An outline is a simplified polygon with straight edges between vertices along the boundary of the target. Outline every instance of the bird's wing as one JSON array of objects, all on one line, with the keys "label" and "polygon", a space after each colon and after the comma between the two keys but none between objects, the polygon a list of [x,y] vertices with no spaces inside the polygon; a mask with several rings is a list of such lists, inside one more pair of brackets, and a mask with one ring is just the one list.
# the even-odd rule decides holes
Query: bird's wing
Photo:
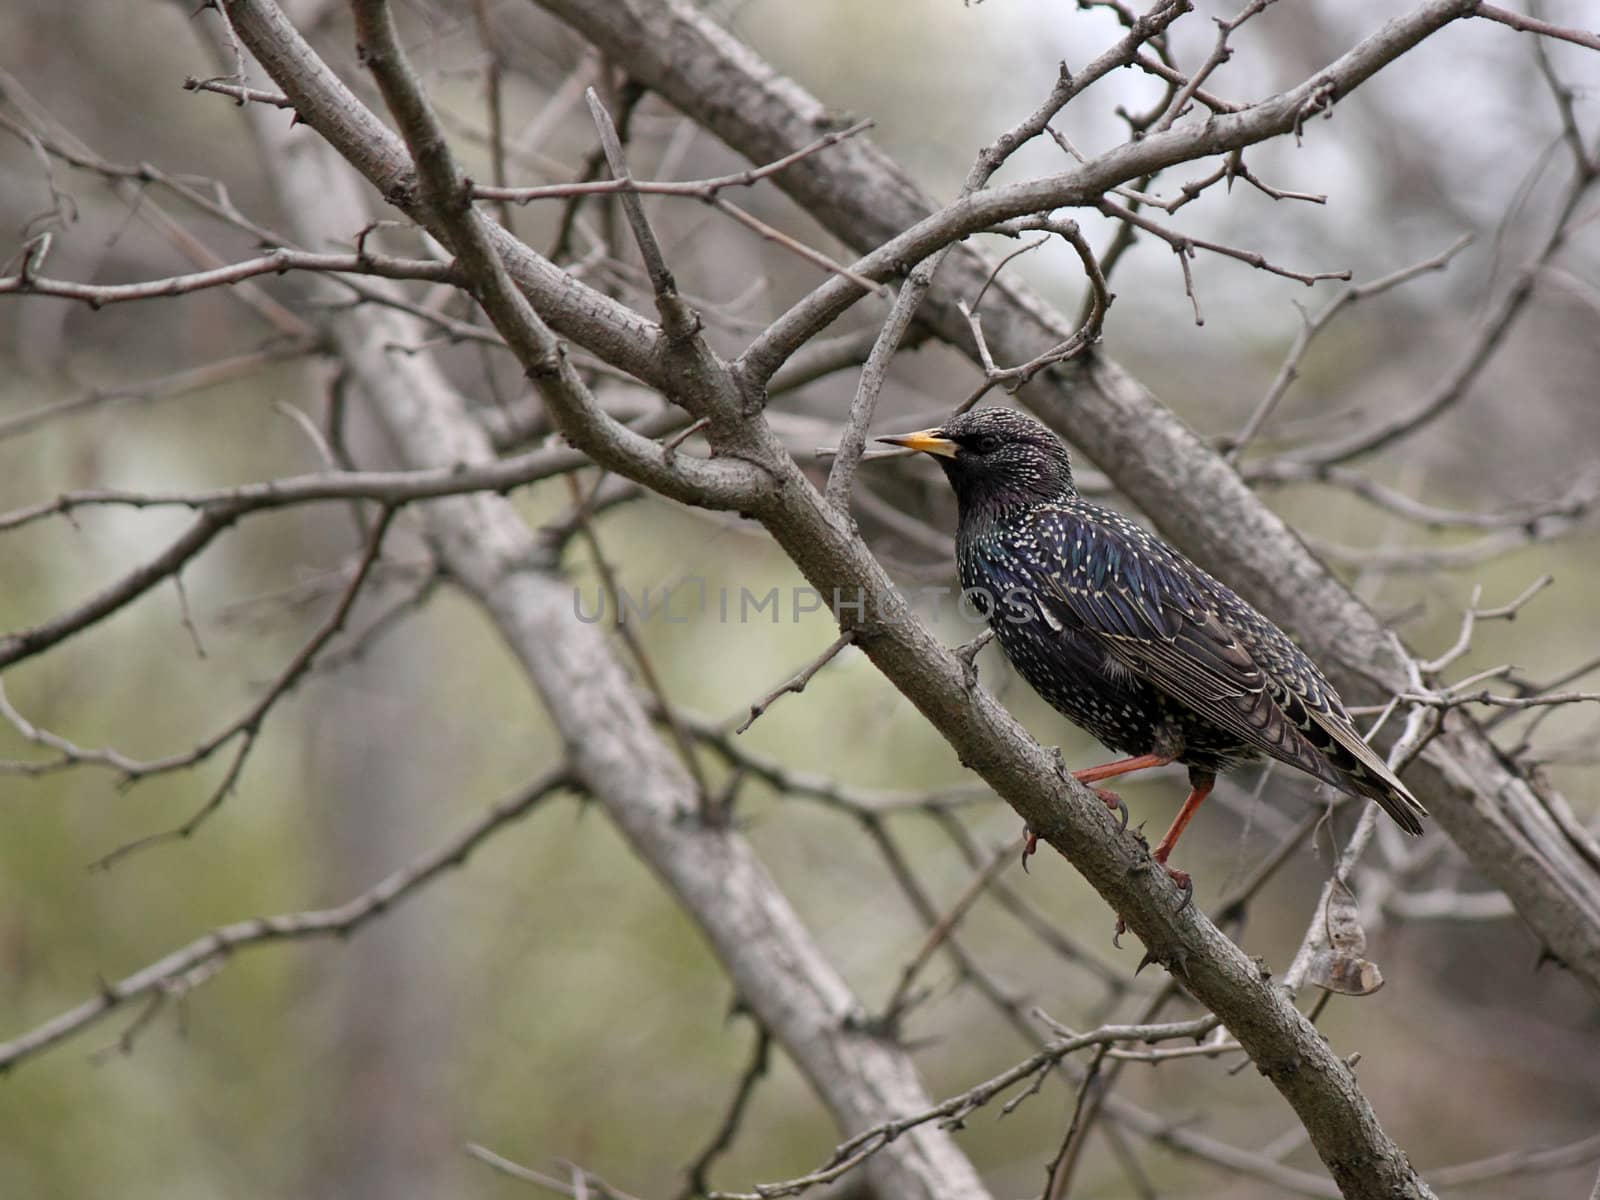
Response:
[{"label": "bird's wing", "polygon": [[1098,512],[1093,522],[1074,522],[1067,537],[1053,539],[1063,550],[1058,570],[1048,575],[1037,597],[1045,619],[1086,632],[1101,642],[1109,657],[1198,715],[1260,751],[1345,790],[1354,788],[1380,801],[1403,827],[1416,832],[1421,808],[1355,732],[1330,686],[1284,635],[1229,590],[1127,520]]},{"label": "bird's wing", "polygon": [[1341,783],[1301,732],[1311,721],[1302,703],[1263,671],[1237,637],[1209,610],[1169,599],[1142,596],[1114,585],[1097,591],[1053,581],[1043,603],[1058,602],[1057,619],[1087,631],[1105,647],[1108,656],[1191,711],[1254,748],[1331,783]]},{"label": "bird's wing", "polygon": [[1308,657],[1278,628],[1220,583],[1212,582],[1222,602],[1218,609],[1224,622],[1238,631],[1256,659],[1303,705],[1311,723],[1301,731],[1317,751],[1344,777],[1339,786],[1377,801],[1403,829],[1412,834],[1421,834],[1420,819],[1428,813],[1382,759],[1360,736],[1335,691]]}]

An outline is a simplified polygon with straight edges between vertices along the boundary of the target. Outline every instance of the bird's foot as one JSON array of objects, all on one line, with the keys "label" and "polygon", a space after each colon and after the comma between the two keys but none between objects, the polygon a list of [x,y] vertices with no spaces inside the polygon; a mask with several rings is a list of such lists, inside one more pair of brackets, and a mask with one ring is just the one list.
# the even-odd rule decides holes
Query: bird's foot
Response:
[{"label": "bird's foot", "polygon": [[978,674],[975,662],[977,655],[995,635],[992,629],[985,629],[971,641],[955,649],[955,655],[962,665],[965,688],[970,691],[976,687],[978,680]]},{"label": "bird's foot", "polygon": [[[1165,860],[1165,855],[1158,852],[1154,859],[1178,887],[1183,895],[1175,912],[1182,912],[1192,903],[1194,887],[1192,877],[1188,872],[1169,866]],[[1112,941],[1114,947],[1120,949],[1120,938],[1127,930],[1123,916],[1117,915]],[[1147,869],[1147,864],[1140,863],[1134,865],[1134,870]],[[1141,963],[1140,970],[1150,962],[1147,954],[1146,961]]]},{"label": "bird's foot", "polygon": [[1126,831],[1129,823],[1129,811],[1125,803],[1118,794],[1106,789],[1093,788],[1095,795],[1114,813],[1118,814],[1120,818],[1120,826],[1119,831]]},{"label": "bird's foot", "polygon": [[1038,841],[1037,832],[1030,826],[1026,826],[1024,833],[1024,842],[1021,857],[1020,864],[1024,872],[1028,872],[1028,860],[1036,852]]},{"label": "bird's foot", "polygon": [[1170,866],[1167,861],[1166,847],[1158,846],[1152,856],[1183,893],[1181,901],[1176,911],[1181,912],[1192,902],[1194,888],[1191,874]]},{"label": "bird's foot", "polygon": [[1189,873],[1162,864],[1168,875],[1180,889],[1182,893],[1182,898],[1176,911],[1181,912],[1191,904],[1194,890],[1192,878]]}]

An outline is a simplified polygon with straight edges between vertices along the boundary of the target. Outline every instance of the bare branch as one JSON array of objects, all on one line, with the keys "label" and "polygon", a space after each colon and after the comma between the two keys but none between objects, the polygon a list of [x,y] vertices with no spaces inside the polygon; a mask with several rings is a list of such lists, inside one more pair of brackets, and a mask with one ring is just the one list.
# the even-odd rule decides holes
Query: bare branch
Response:
[{"label": "bare branch", "polygon": [[569,476],[568,480],[573,498],[574,523],[588,544],[596,571],[616,617],[613,627],[617,630],[639,670],[641,676],[664,715],[675,745],[686,769],[693,778],[703,808],[710,803],[710,790],[693,743],[669,698],[664,685],[634,626],[628,619],[621,600],[623,592],[611,563],[606,557],[589,510],[590,497],[597,491],[605,477],[601,476],[588,496],[582,495],[576,477]]},{"label": "bare branch", "polygon": [[[504,125],[503,70],[500,51],[497,46],[487,0],[473,0],[472,13],[481,53],[485,62],[484,99],[488,127],[487,131],[492,179],[496,188],[507,185],[507,151]],[[503,202],[496,207],[500,223],[508,232],[514,232],[512,208]]]},{"label": "bare branch", "polygon": [[386,508],[372,527],[363,556],[333,612],[250,709],[222,731],[187,753],[124,771],[130,783],[153,773],[189,767],[204,761],[224,745],[237,738],[239,746],[223,778],[200,808],[175,828],[135,840],[108,853],[91,865],[97,869],[108,869],[128,854],[168,841],[188,838],[220,807],[237,784],[249,754],[258,739],[263,723],[274,706],[297,685],[310,669],[322,649],[342,631],[382,549],[382,543],[397,510]]},{"label": "bare branch", "polygon": [[1419,404],[1346,437],[1295,451],[1285,457],[1300,463],[1319,465],[1339,463],[1386,448],[1428,424],[1461,400],[1496,352],[1504,345],[1506,334],[1531,299],[1539,270],[1565,245],[1570,232],[1568,227],[1576,208],[1600,174],[1600,169],[1585,156],[1576,160],[1573,175],[1554,220],[1539,249],[1517,275],[1501,299],[1474,330],[1456,363]]},{"label": "bare branch", "polygon": [[1171,127],[1173,123],[1184,114],[1193,98],[1213,72],[1230,58],[1232,51],[1228,44],[1229,36],[1271,4],[1275,0],[1252,0],[1232,20],[1217,20],[1217,39],[1211,52],[1199,68],[1180,86],[1160,117],[1150,128],[1150,132],[1160,132]]},{"label": "bare branch", "polygon": [[1148,1025],[1107,1025],[1085,1034],[1056,1040],[1010,1069],[928,1109],[866,1129],[838,1145],[828,1163],[808,1174],[780,1182],[761,1185],[755,1192],[713,1192],[711,1200],[773,1200],[777,1197],[796,1195],[844,1176],[907,1131],[932,1121],[953,1126],[1009,1089],[1040,1074],[1066,1056],[1084,1048],[1118,1042],[1151,1042],[1203,1035],[1216,1025],[1213,1017],[1193,1021]]},{"label": "bare branch", "polygon": [[[1524,500],[1496,510],[1468,511],[1441,508],[1419,500],[1398,489],[1382,483],[1349,467],[1296,464],[1279,458],[1267,467],[1260,480],[1265,484],[1319,483],[1348,492],[1391,515],[1433,529],[1474,529],[1496,531],[1515,531],[1518,538],[1549,537],[1570,528],[1572,523],[1585,516],[1600,499],[1600,472],[1587,472],[1558,495],[1546,501]],[[1462,554],[1464,549],[1455,546],[1447,553]]]},{"label": "bare branch", "polygon": [[[1094,346],[1111,300],[1106,275],[1140,229],[1176,250],[1193,300],[1192,255],[1207,247],[1310,283],[1248,251],[1195,242],[1154,219],[1240,178],[1271,198],[1318,198],[1267,186],[1243,165],[1247,147],[1292,133],[1440,27],[1487,7],[1467,0],[1423,0],[1326,68],[1260,103],[1237,106],[1209,92],[1235,30],[1271,1],[1246,0],[1197,71],[1179,71],[1164,32],[1188,1],[1083,0],[1116,14],[1127,34],[1075,78],[1064,67],[1041,108],[982,152],[959,199],[936,212],[883,154],[839,124],[688,0],[540,0],[594,43],[548,111],[564,113],[591,77],[616,86],[619,132],[591,92],[603,149],[589,154],[586,181],[611,166],[613,184],[507,189],[506,164],[514,159],[492,77],[487,142],[495,188],[467,179],[404,48],[388,0],[354,0],[360,62],[375,78],[399,138],[307,46],[271,0],[223,0],[222,23],[205,22],[239,79],[195,85],[229,95],[264,141],[284,220],[307,247],[365,223],[374,196],[393,204],[423,235],[428,295],[356,272],[314,271],[308,321],[250,283],[232,280],[264,320],[342,363],[326,429],[306,427],[329,469],[313,477],[186,492],[77,491],[0,516],[0,531],[92,506],[188,506],[200,520],[159,558],[41,627],[0,639],[0,666],[53,645],[180,573],[224,527],[247,514],[321,499],[347,503],[369,552],[293,592],[298,602],[338,605],[266,706],[312,669],[375,570],[385,521],[416,500],[427,548],[393,577],[419,585],[346,645],[351,655],[446,580],[478,605],[524,668],[582,785],[705,935],[757,1023],[758,1050],[690,1186],[734,1137],[771,1037],[801,1069],[848,1139],[807,1187],[863,1164],[873,1191],[929,1199],[981,1197],[984,1189],[925,1094],[893,1026],[915,1001],[918,973],[940,951],[1031,1047],[1044,1039],[1019,997],[971,955],[956,929],[986,890],[1066,960],[1070,945],[1000,883],[1003,858],[967,839],[972,876],[954,899],[923,885],[893,812],[912,811],[955,831],[954,806],[1000,797],[1061,851],[1194,998],[1212,1009],[1213,1041],[1149,1050],[1102,1038],[1086,1068],[1066,1053],[1018,1078],[1005,1112],[1036,1093],[1050,1070],[1079,1089],[1047,1195],[1063,1194],[1097,1116],[1135,1191],[1152,1192],[1124,1139],[1131,1133],[1297,1193],[1362,1198],[1432,1195],[1376,1120],[1340,1049],[1204,916],[1181,908],[1146,854],[977,682],[973,644],[952,652],[931,635],[858,535],[849,513],[853,479],[895,348],[910,338],[939,337],[981,364],[985,388],[1035,381],[1025,399],[1054,417],[1178,543],[1304,639],[1350,698],[1379,702],[1382,738],[1440,804],[1440,822],[1586,985],[1600,978],[1594,838],[1558,795],[1516,761],[1544,715],[1597,694],[1527,681],[1506,665],[1441,682],[1455,651],[1419,663],[1244,486],[1237,474]],[[623,627],[652,696],[640,700],[614,638],[575,619],[560,555],[602,506],[654,494],[739,515],[704,518],[771,537],[819,595],[851,593],[830,652],[753,708],[749,719],[854,643],[987,785],[889,795],[787,770],[671,703],[630,627]],[[822,955],[727,813],[751,780],[835,807],[865,828],[928,932],[880,1018],[865,1009]],[[657,175],[670,179],[700,125],[758,166],[734,176],[658,186],[716,210],[826,268],[831,275],[729,364],[713,350],[690,303],[733,332],[756,330],[747,293],[726,311],[679,294],[638,185],[624,160],[628,115],[652,128],[655,94],[680,111]],[[1122,1065],[1243,1051],[1294,1109],[1332,1179],[1283,1165],[1284,1141],[1258,1151],[1213,1142],[1109,1093]],[[1338,462],[1280,458],[1259,465],[1262,482],[1322,483],[1418,525],[1486,530],[1490,537],[1424,562],[1461,561],[1571,529],[1600,495],[1589,479],[1497,512],[1458,512],[1416,499]],[[1076,327],[963,241],[975,232],[1017,233],[1043,227],[1072,243],[1088,279]],[[1119,70],[1149,70],[1162,81],[1118,148],[1087,158],[1049,123],[1094,81]],[[770,412],[778,387],[867,360],[823,494],[797,463],[822,419]],[[1372,910],[1493,914],[1496,893],[1464,893],[1443,862],[1378,843],[1394,872]],[[861,259],[844,267],[727,202],[725,190],[769,179]],[[114,1048],[127,1050],[162,1010],[220,970],[231,947],[220,943],[181,972],[118,999],[132,1017]],[[796,350],[857,301],[912,270],[887,323],[801,355]],[[507,229],[511,193],[566,201],[552,258],[535,254]],[[574,501],[538,532],[498,493],[543,472],[567,475]],[[13,291],[65,296],[40,274],[70,202],[48,177],[53,209],[16,259]],[[391,455],[410,470],[364,474],[345,450],[345,379]],[[502,411],[483,419],[447,381],[434,347],[467,341]],[[990,187],[994,168],[1047,132],[1074,160],[1050,178]],[[948,567],[948,537],[866,488],[856,498],[863,516],[881,515]],[[329,197],[339,165],[304,128],[290,156],[278,103],[344,154],[376,191]],[[1315,331],[1310,324],[1231,449],[1234,458],[1270,419]],[[1096,208],[1121,221],[1102,259],[1058,208]],[[1580,176],[1596,169],[1581,143],[1571,94],[1544,64]],[[520,1177],[576,1195],[616,1192],[577,1166],[561,1179],[496,1161]],[[563,434],[571,443],[495,464],[488,428],[514,439]],[[236,271],[169,224],[163,232],[204,269],[144,289]],[[1471,711],[1479,704],[1517,715],[1518,750],[1495,746]],[[0,713],[36,745],[112,760],[31,725],[0,696]],[[505,363],[486,348],[512,353],[538,395],[502,395]],[[229,727],[239,749],[215,800],[238,778],[261,724]],[[1368,812],[1335,872],[1342,881],[1377,830]],[[245,49],[258,55],[278,93],[244,87]],[[221,190],[203,196],[236,236],[248,224]],[[627,213],[645,269],[620,262],[619,216]],[[731,768],[714,796],[699,762],[709,748]],[[61,159],[25,118],[22,135],[46,168]],[[109,185],[135,193],[156,178],[103,167]],[[1499,611],[1470,606],[1461,654],[1478,618],[1516,613],[1533,589]],[[1103,968],[1096,1004],[1111,1005],[1130,990]],[[660,326],[630,308],[647,286],[657,299]],[[495,73],[486,2],[472,8]],[[1587,219],[1565,214],[1545,252]],[[1180,165],[1189,179],[1174,193],[1157,180]],[[599,464],[593,489],[579,488],[576,468]],[[1079,1027],[1111,1019],[1110,1007],[1073,1018]],[[383,498],[377,530],[363,499]]]},{"label": "bare branch", "polygon": [[315,349],[311,339],[277,340],[261,349],[189,368],[159,378],[107,388],[92,388],[73,398],[25,410],[0,419],[0,440],[25,435],[59,420],[130,400],[150,401],[174,397],[247,377],[273,364],[303,356]]},{"label": "bare branch", "polygon": [[736,739],[729,730],[732,721],[720,724],[681,709],[680,718],[696,738],[712,749],[734,770],[757,778],[781,794],[816,801],[858,819],[898,812],[920,811],[935,816],[960,807],[994,803],[994,794],[986,785],[966,783],[925,791],[881,791],[852,787],[821,773],[794,770],[779,760],[750,749],[744,741]]},{"label": "bare branch", "polygon": [[[635,188],[627,187],[618,194],[664,319],[670,329],[673,319],[686,331],[697,321],[687,309],[676,302],[677,288]],[[630,185],[631,179],[617,131],[596,90],[591,86],[584,95],[600,137],[602,149],[615,180]]]},{"label": "bare branch", "polygon": [[853,644],[856,638],[855,631],[847,631],[834,640],[819,656],[782,684],[751,704],[747,718],[733,730],[735,734],[744,734],[778,699],[787,694],[799,694],[803,692],[815,675],[847,647]]},{"label": "bare branch", "polygon": [[1108,199],[1102,199],[1097,207],[1108,216],[1126,222],[1167,242],[1185,265],[1195,249],[1202,249],[1239,260],[1257,269],[1301,282],[1309,286],[1319,281],[1330,280],[1349,280],[1352,272],[1348,269],[1330,272],[1303,273],[1276,265],[1257,252],[1244,250],[1208,240],[1181,234]]},{"label": "bare branch", "polygon": [[825,492],[829,502],[844,511],[848,511],[855,473],[865,451],[867,434],[892,359],[911,324],[918,306],[939,264],[940,256],[936,255],[919,264],[898,292],[891,310],[874,343],[862,371],[833,463],[829,471]]},{"label": "bare branch", "polygon": [[894,990],[884,1008],[884,1019],[892,1028],[905,1011],[912,997],[911,987],[918,975],[937,951],[948,939],[973,905],[992,885],[1007,864],[1015,860],[1024,843],[1020,838],[992,852],[988,862],[977,871],[967,887],[933,925],[920,947],[903,968]]},{"label": "bare branch", "polygon": [[370,888],[337,907],[248,920],[222,926],[115,983],[105,985],[98,996],[0,1045],[0,1071],[5,1071],[86,1028],[132,1000],[174,987],[194,972],[208,970],[229,960],[239,949],[274,942],[348,936],[451,867],[462,865],[474,850],[499,829],[520,817],[551,793],[571,784],[565,769],[559,769],[543,775],[513,795],[501,801],[443,845],[390,874]]},{"label": "bare branch", "polygon": [[42,652],[121,609],[179,570],[202,551],[216,536],[233,524],[238,514],[222,508],[205,510],[188,530],[158,555],[80,604],[29,629],[0,636],[0,668]]},{"label": "bare branch", "polygon": [[870,119],[863,119],[843,129],[830,132],[793,152],[761,166],[721,176],[689,181],[647,181],[616,177],[612,179],[521,188],[475,186],[473,192],[476,198],[507,201],[523,204],[542,199],[632,193],[644,195],[678,196],[707,202],[719,192],[736,187],[749,187],[812,155],[868,130],[876,124]]},{"label": "bare branch", "polygon": [[1237,434],[1223,448],[1228,461],[1236,461],[1240,453],[1254,439],[1298,376],[1300,363],[1315,337],[1345,308],[1359,301],[1395,288],[1427,272],[1445,269],[1452,258],[1473,241],[1471,235],[1464,235],[1439,254],[1365,284],[1353,285],[1343,290],[1315,315],[1303,318],[1301,328],[1285,360],[1260,403]]},{"label": "bare branch", "polygon": [[716,209],[757,234],[812,264],[843,279],[868,294],[887,295],[887,289],[882,283],[847,266],[839,264],[826,255],[754,216],[719,196],[710,201]]},{"label": "bare branch", "polygon": [[1592,49],[1600,50],[1600,34],[1558,26],[1542,20],[1486,3],[1476,5],[1475,15],[1510,27],[1517,30],[1566,41]]},{"label": "bare branch", "polygon": [[182,84],[186,91],[205,91],[230,97],[240,104],[249,103],[258,103],[282,109],[293,109],[293,103],[280,94],[265,91],[218,79],[199,79],[188,75]]},{"label": "bare branch", "polygon": [[1477,620],[1514,620],[1524,606],[1555,581],[1553,576],[1546,574],[1540,576],[1513,600],[1504,605],[1489,609],[1480,609],[1478,604],[1482,591],[1481,585],[1474,587],[1468,604],[1464,610],[1461,626],[1455,643],[1438,657],[1416,664],[1423,675],[1436,675],[1463,656],[1470,648]]},{"label": "bare branch", "polygon": [[1595,1161],[1600,1155],[1600,1133],[1564,1145],[1545,1149],[1516,1150],[1465,1163],[1436,1168],[1432,1173],[1442,1186],[1459,1187],[1510,1177],[1560,1170]]},{"label": "bare branch", "polygon": [[757,1085],[767,1074],[771,1037],[764,1028],[758,1028],[750,1062],[742,1073],[724,1118],[711,1140],[686,1170],[687,1180],[678,1200],[689,1200],[710,1194],[709,1170],[717,1158],[731,1147]]},{"label": "bare branch", "polygon": [[588,1200],[593,1195],[605,1200],[638,1200],[638,1198],[611,1185],[593,1173],[575,1166],[571,1168],[571,1181],[564,1181],[557,1177],[533,1170],[500,1155],[476,1143],[469,1143],[465,1148],[469,1155],[500,1173],[516,1180],[580,1200]]},{"label": "bare branch", "polygon": [[114,285],[92,285],[41,277],[26,271],[0,279],[0,294],[25,293],[85,301],[92,308],[130,301],[166,298],[232,284],[261,275],[286,273],[292,270],[352,273],[398,279],[416,279],[439,283],[452,283],[459,280],[453,265],[426,260],[402,260],[366,254],[348,255],[309,254],[280,248],[258,258],[207,271],[132,284]]},{"label": "bare branch", "polygon": [[[0,515],[0,531],[7,531],[54,516],[66,516],[88,507],[190,508],[213,520],[231,524],[245,515],[304,504],[367,499],[391,507],[413,502],[484,491],[504,493],[526,484],[568,473],[591,463],[584,455],[566,448],[539,449],[471,468],[387,472],[365,471],[331,471],[223,488],[185,492],[152,492],[99,489],[63,492],[53,499]],[[657,422],[645,421],[639,429],[654,432]]]},{"label": "bare branch", "polygon": [[[1067,361],[1085,352],[1098,342],[1109,306],[1114,298],[1110,292],[1101,265],[1076,223],[1052,218],[1033,218],[1011,223],[1017,229],[1043,229],[1060,237],[1070,245],[1078,255],[1090,286],[1083,319],[1070,336],[1018,366],[1007,368],[997,367],[984,337],[976,303],[957,302],[967,319],[984,373],[984,382],[955,407],[957,413],[968,411],[996,384],[1014,392],[1045,368]],[[979,300],[998,274],[998,265],[979,293]]]},{"label": "bare branch", "polygon": [[[847,510],[852,483],[890,360],[909,329],[916,312],[949,250],[949,243],[919,261],[899,294],[867,361],[827,484],[826,495],[835,506]],[[984,188],[1014,152],[1048,128],[1050,120],[1075,96],[1126,61],[1147,40],[1156,35],[1191,6],[1188,0],[1161,0],[1147,15],[1132,22],[1124,41],[1099,57],[1076,78],[1062,64],[1056,83],[1043,103],[1032,113],[980,151],[959,193],[964,197]],[[1087,333],[1077,347],[1063,350],[1059,358],[1069,357],[1097,335],[1109,297],[1093,255],[1072,222],[1057,222],[1048,227],[1073,244],[1095,284],[1096,305],[1093,316],[1083,324]],[[997,265],[972,300],[973,310],[1009,258]],[[981,392],[957,407],[958,413],[975,404]],[[981,334],[973,327],[981,346]]]}]

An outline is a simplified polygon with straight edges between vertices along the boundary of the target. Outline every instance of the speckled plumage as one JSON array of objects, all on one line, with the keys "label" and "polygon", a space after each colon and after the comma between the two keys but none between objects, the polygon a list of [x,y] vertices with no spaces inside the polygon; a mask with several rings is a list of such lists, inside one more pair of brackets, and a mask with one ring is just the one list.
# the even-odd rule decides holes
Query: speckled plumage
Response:
[{"label": "speckled plumage", "polygon": [[959,499],[957,551],[960,579],[989,617],[998,641],[1021,675],[1057,710],[1109,746],[1131,755],[1160,754],[1187,764],[1197,781],[1265,754],[1352,794],[1375,798],[1406,831],[1417,834],[1425,811],[1356,732],[1338,695],[1315,665],[1283,632],[1224,585],[1130,519],[1077,496],[1066,448],[1044,425],[1020,413],[991,407],[962,415],[929,433],[955,446],[935,451]]}]

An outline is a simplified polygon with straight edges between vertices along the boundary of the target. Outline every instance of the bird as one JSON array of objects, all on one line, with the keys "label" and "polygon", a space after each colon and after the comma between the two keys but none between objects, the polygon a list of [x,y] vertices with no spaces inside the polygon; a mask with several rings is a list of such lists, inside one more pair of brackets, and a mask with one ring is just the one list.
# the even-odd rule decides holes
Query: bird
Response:
[{"label": "bird", "polygon": [[[1221,773],[1264,756],[1288,764],[1346,793],[1375,800],[1406,833],[1420,835],[1426,810],[1357,732],[1338,694],[1318,667],[1281,629],[1225,585],[1139,524],[1077,494],[1067,446],[1045,424],[1017,410],[990,406],[955,416],[938,427],[876,440],[931,455],[943,470],[958,499],[956,554],[962,594],[987,621],[1005,655],[1036,692],[1070,721],[1125,758],[1072,772],[1085,785],[1176,762],[1188,767],[1189,795],[1152,854],[1183,892],[1182,908],[1193,895],[1192,877],[1167,862],[1179,838]],[[1119,796],[1097,788],[1099,798],[1128,819]],[[1038,839],[1030,828],[1024,848],[1024,866]]]}]

